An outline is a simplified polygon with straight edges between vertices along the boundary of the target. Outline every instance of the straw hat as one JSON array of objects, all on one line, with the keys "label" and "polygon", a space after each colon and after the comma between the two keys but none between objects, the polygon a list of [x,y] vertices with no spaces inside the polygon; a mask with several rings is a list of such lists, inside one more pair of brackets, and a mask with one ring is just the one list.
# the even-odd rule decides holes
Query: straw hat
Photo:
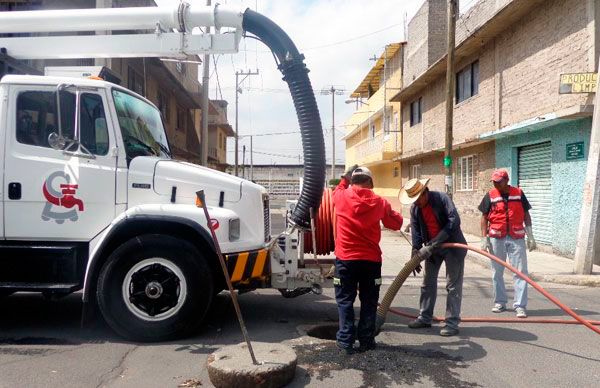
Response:
[{"label": "straw hat", "polygon": [[405,205],[409,205],[415,202],[428,185],[430,178],[424,179],[416,179],[416,178],[408,181],[399,192],[399,199],[401,203]]}]

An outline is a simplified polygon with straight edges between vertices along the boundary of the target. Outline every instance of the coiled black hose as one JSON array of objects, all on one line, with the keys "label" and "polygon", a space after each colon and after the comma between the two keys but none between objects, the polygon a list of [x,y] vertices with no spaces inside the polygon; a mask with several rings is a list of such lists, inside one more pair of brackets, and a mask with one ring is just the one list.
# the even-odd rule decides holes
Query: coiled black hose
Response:
[{"label": "coiled black hose", "polygon": [[296,206],[291,216],[291,221],[299,227],[306,229],[310,227],[310,209],[312,208],[316,211],[319,207],[323,192],[325,179],[325,149],[322,126],[319,112],[313,90],[308,75],[308,70],[303,62],[304,58],[286,33],[272,21],[266,17],[249,9],[244,12],[243,29],[255,35],[271,49],[279,62],[279,69],[283,75],[283,80],[288,84],[297,114],[302,141],[305,169],[302,190]]}]

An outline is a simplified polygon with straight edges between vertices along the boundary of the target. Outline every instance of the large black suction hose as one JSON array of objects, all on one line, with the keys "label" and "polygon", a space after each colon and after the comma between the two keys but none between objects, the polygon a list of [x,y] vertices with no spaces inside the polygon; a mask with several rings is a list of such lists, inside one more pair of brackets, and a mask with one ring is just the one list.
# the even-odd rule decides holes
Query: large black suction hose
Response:
[{"label": "large black suction hose", "polygon": [[287,82],[290,90],[298,118],[302,141],[305,168],[304,173],[304,180],[300,197],[291,217],[291,221],[299,227],[306,229],[310,227],[310,209],[313,208],[316,212],[319,207],[323,193],[325,178],[325,149],[322,126],[319,112],[313,90],[308,75],[308,70],[303,62],[304,58],[289,37],[281,28],[268,18],[247,8],[244,14],[243,21],[243,29],[255,35],[271,49],[279,61],[279,69],[283,75],[283,80]]}]

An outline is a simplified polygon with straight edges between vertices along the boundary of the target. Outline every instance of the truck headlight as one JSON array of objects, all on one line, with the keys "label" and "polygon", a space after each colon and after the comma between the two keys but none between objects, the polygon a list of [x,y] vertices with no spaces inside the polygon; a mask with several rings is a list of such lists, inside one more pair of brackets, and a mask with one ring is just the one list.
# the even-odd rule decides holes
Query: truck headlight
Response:
[{"label": "truck headlight", "polygon": [[240,221],[239,217],[234,219],[230,219],[229,222],[229,240],[232,241],[238,240],[240,237]]}]

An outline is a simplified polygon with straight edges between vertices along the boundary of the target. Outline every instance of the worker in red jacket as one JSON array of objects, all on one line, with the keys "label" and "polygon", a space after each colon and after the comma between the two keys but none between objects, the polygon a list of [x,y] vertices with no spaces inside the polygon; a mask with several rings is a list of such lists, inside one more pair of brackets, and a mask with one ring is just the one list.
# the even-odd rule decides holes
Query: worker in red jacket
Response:
[{"label": "worker in red jacket", "polygon": [[[346,171],[339,184],[333,192],[333,200],[337,219],[335,249],[336,258],[334,284],[339,314],[339,330],[336,337],[338,347],[347,354],[355,353],[354,343],[357,336],[360,344],[358,351],[375,349],[376,314],[381,278],[382,253],[379,244],[381,236],[380,221],[386,229],[399,230],[403,222],[402,216],[391,208],[390,203],[373,192],[373,179],[369,169],[355,165]],[[356,332],[354,325],[354,303],[358,289],[361,303],[360,318]]]}]

